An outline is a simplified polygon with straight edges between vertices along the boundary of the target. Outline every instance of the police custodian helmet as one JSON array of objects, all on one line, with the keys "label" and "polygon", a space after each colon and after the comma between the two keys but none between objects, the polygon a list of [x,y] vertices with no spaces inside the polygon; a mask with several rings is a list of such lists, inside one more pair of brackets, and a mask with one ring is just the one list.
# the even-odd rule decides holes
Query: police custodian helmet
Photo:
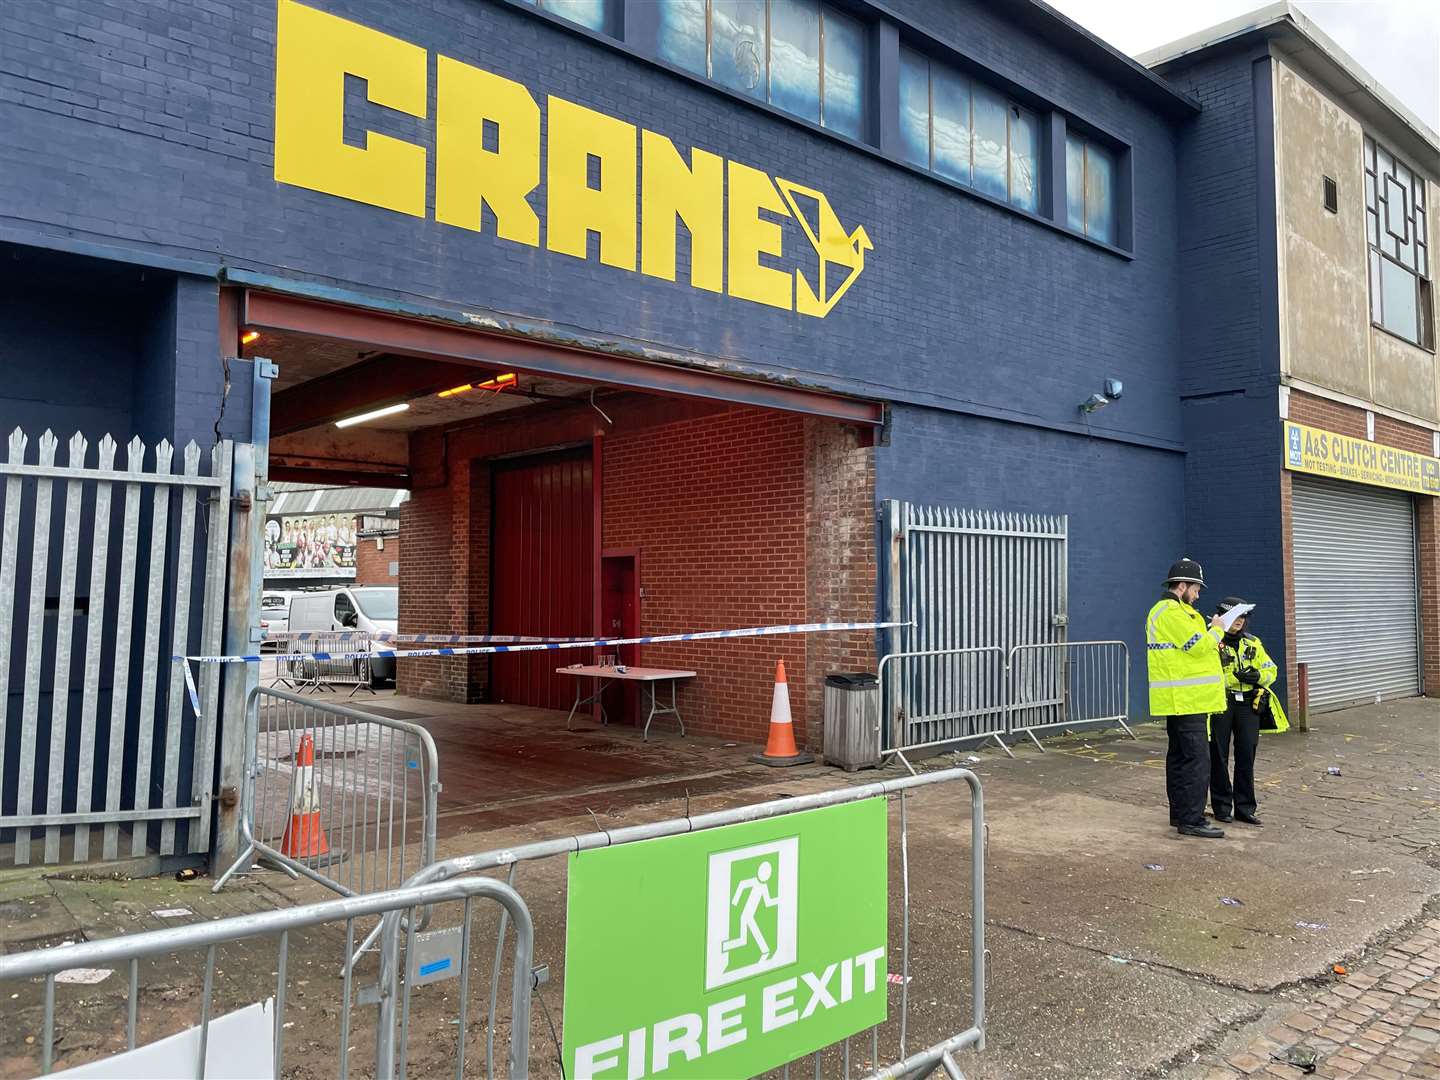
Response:
[{"label": "police custodian helmet", "polygon": [[1195,583],[1204,586],[1203,570],[1200,564],[1186,557],[1184,557],[1171,566],[1166,578],[1166,584],[1183,583]]}]

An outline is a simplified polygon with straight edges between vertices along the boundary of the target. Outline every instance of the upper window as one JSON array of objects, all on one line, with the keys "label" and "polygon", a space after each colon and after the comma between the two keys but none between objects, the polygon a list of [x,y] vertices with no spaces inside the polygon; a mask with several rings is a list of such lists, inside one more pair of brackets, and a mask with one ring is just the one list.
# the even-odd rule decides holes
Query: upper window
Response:
[{"label": "upper window", "polygon": [[595,31],[603,32],[605,28],[605,0],[523,0],[523,1]]},{"label": "upper window", "polygon": [[1035,116],[991,88],[913,50],[901,48],[900,95],[902,150],[905,160],[1032,212],[1038,209],[1039,128]]},{"label": "upper window", "polygon": [[1368,137],[1364,140],[1367,231],[1369,250],[1369,279],[1372,322],[1390,332],[1425,348],[1433,347],[1432,305],[1428,255],[1425,180]]},{"label": "upper window", "polygon": [[663,59],[805,119],[858,140],[866,135],[867,58],[866,35],[863,23],[815,0],[667,0],[658,6],[655,52]]},{"label": "upper window", "polygon": [[1066,202],[1067,222],[1071,228],[1088,236],[1112,245],[1116,242],[1115,180],[1115,159],[1112,153],[1092,141],[1067,132],[1066,147]]}]

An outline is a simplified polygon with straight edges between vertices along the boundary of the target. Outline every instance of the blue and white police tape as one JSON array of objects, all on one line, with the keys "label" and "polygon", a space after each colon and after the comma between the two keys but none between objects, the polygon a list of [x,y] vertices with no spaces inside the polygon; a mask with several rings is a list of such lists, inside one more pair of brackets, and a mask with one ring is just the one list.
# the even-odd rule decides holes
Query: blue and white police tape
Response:
[{"label": "blue and white police tape", "polygon": [[476,643],[536,643],[569,642],[579,640],[573,635],[559,637],[512,635],[400,634],[388,631],[331,631],[283,632],[265,633],[263,641],[276,643],[307,642],[323,638],[346,641],[360,639],[372,641],[406,643],[461,644]]},{"label": "blue and white police tape", "polygon": [[420,658],[494,654],[678,642],[729,639],[822,632],[888,629],[908,625],[900,622],[837,622],[833,623],[795,624],[626,638],[607,638],[422,649],[375,649],[351,652],[324,652],[257,654],[221,656],[173,656],[174,661],[188,661],[205,664],[258,663],[266,659],[279,661],[298,660],[339,660],[387,658]]},{"label": "blue and white police tape", "polygon": [[201,714],[201,710],[199,694],[190,667],[189,663],[182,663],[187,691],[189,696],[193,711],[198,718]]}]

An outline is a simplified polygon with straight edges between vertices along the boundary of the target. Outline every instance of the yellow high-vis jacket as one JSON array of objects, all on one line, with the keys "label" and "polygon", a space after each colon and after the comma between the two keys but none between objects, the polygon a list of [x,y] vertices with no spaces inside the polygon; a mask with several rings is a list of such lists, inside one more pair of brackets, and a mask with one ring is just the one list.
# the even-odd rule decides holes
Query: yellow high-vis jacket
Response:
[{"label": "yellow high-vis jacket", "polygon": [[[1222,639],[1220,649],[1227,696],[1242,695],[1262,717],[1260,730],[1278,733],[1288,730],[1288,720],[1278,699],[1270,689],[1278,677],[1278,668],[1266,651],[1259,637],[1245,632],[1233,648]],[[1241,673],[1255,672],[1255,681],[1240,678]]]},{"label": "yellow high-vis jacket", "polygon": [[1210,630],[1204,617],[1190,605],[1182,603],[1168,592],[1150,611],[1146,623],[1147,662],[1149,681],[1149,710],[1152,716],[1211,714],[1226,709],[1225,685],[1220,660],[1220,631]]}]

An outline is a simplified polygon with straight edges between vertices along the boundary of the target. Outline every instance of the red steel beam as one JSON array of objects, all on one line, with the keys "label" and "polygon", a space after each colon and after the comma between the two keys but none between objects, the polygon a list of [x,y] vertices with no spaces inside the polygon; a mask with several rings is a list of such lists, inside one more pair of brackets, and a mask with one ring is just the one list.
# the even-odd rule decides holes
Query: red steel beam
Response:
[{"label": "red steel beam", "polygon": [[243,318],[246,327],[304,333],[417,356],[448,359],[526,373],[681,396],[717,399],[739,404],[826,417],[853,424],[876,425],[883,423],[883,404],[809,389],[688,369],[679,366],[490,333],[480,330],[286,295],[246,289]]}]

